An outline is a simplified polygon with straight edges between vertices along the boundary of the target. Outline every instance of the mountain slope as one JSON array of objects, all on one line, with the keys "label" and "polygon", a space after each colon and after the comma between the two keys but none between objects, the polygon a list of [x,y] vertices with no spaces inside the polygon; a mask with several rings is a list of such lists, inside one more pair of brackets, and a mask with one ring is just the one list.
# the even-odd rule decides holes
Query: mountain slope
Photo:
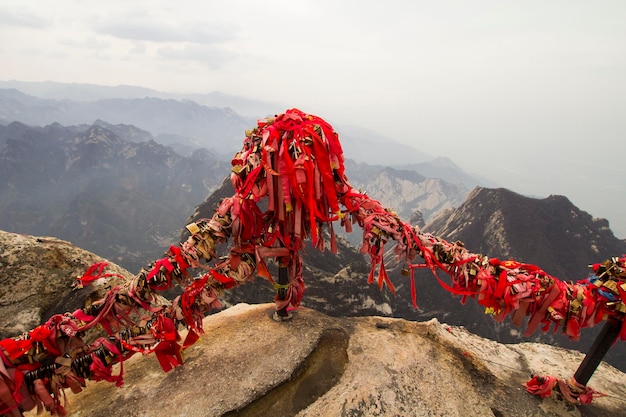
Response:
[{"label": "mountain slope", "polygon": [[467,189],[461,184],[448,182],[439,178],[426,176],[417,171],[405,169],[398,169],[377,165],[371,165],[363,163],[358,164],[351,160],[347,160],[345,164],[350,183],[356,189],[360,189],[379,201],[386,207],[392,208],[401,218],[407,219],[417,211],[421,212],[426,222],[440,211],[460,205],[465,199],[468,193]]},{"label": "mountain slope", "polygon": [[[116,262],[132,271],[137,271],[149,260],[156,258],[175,238],[187,213],[217,186],[226,170],[226,164],[215,159],[208,152],[199,150],[190,157],[184,157],[153,141],[131,142],[125,140],[99,125],[66,128],[58,124],[36,129],[16,122],[0,128],[0,174],[4,180],[0,184],[0,229],[19,233],[54,236],[67,240]],[[126,136],[136,136],[135,128],[118,125],[116,129],[125,131]]]},{"label": "mountain slope", "polygon": [[595,218],[573,205],[566,197],[553,195],[543,199],[537,199],[526,197],[505,189],[489,189],[480,187],[473,190],[463,204],[451,212],[441,214],[427,224],[426,229],[451,241],[462,240],[471,251],[503,259],[513,258],[519,261],[539,265],[547,272],[564,280],[576,280],[585,278],[589,271],[587,265],[612,256],[619,256],[626,252],[626,243],[615,237],[609,227],[607,220]]}]

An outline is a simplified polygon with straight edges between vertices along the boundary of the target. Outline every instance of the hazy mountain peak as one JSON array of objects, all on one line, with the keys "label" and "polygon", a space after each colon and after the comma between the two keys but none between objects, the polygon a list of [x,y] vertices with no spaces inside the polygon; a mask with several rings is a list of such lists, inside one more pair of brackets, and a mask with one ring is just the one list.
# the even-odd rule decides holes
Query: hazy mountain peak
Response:
[{"label": "hazy mountain peak", "polygon": [[442,156],[438,156],[440,157],[436,157],[429,162],[433,165],[444,168],[451,168],[459,170],[461,170],[450,158]]},{"label": "hazy mountain peak", "polygon": [[450,213],[440,214],[426,226],[432,231],[451,240],[461,240],[473,251],[500,258],[514,258],[519,261],[550,265],[552,270],[548,272],[564,279],[582,279],[586,274],[588,264],[619,254],[626,253],[626,243],[616,238],[606,226],[606,219],[593,219],[590,214],[578,208],[565,196],[555,195],[540,199],[527,197],[504,188],[493,189],[476,186],[469,194],[465,202]]},{"label": "hazy mountain peak", "polygon": [[121,139],[108,129],[99,125],[95,124],[85,131],[85,133],[81,137],[86,143],[91,142],[99,142],[103,141],[106,142],[110,142],[121,143]]},{"label": "hazy mountain peak", "polygon": [[198,148],[191,154],[190,158],[196,160],[206,161],[210,160],[214,160],[218,159],[216,155],[212,152],[209,150],[205,148]]},{"label": "hazy mountain peak", "polygon": [[423,181],[427,178],[413,170],[399,169],[394,168],[390,167],[383,167],[379,175],[385,175],[390,177],[394,177],[399,179],[414,182],[419,182]]}]

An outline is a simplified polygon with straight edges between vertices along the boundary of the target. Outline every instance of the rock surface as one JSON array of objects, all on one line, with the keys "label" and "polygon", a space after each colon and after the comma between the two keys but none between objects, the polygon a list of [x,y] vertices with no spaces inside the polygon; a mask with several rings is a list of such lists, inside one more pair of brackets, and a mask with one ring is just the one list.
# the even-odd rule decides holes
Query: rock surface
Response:
[{"label": "rock surface", "polygon": [[155,357],[135,355],[124,363],[125,383],[120,389],[107,382],[90,382],[84,391],[75,395],[68,392],[68,416],[108,417],[112,415],[143,416],[410,416],[625,416],[626,400],[625,374],[602,362],[589,384],[609,396],[595,399],[591,405],[573,406],[554,397],[543,399],[528,394],[522,385],[532,373],[570,378],[583,358],[579,353],[545,345],[531,343],[504,345],[473,335],[462,328],[449,326],[434,319],[427,322],[415,322],[385,317],[333,318],[306,308],[298,310],[291,321],[279,323],[271,319],[273,304],[240,304],[204,319],[205,335],[185,352],[185,364],[166,374],[161,370]]},{"label": "rock surface", "polygon": [[[461,327],[442,324],[435,320],[421,322],[375,316],[363,317],[330,317],[310,308],[301,307],[290,322],[278,323],[271,319],[273,304],[238,304],[204,319],[205,335],[185,352],[185,365],[165,374],[155,357],[136,355],[124,363],[125,383],[120,389],[107,382],[90,382],[84,391],[76,395],[67,390],[69,416],[107,417],[111,415],[138,416],[450,416],[626,416],[625,374],[603,362],[589,382],[591,387],[609,395],[584,406],[574,406],[555,398],[541,399],[527,394],[522,385],[532,373],[570,378],[584,357],[578,352],[536,343],[506,345],[476,336]],[[79,291],[71,291],[71,285],[91,264],[106,261],[63,240],[0,232],[0,329],[10,336],[31,329],[54,313],[72,311],[116,281]],[[130,279],[131,274],[110,262],[107,270]]]},{"label": "rock surface", "polygon": [[[86,299],[100,293],[97,287],[104,282],[96,282],[93,290],[72,291],[72,285],[78,277],[82,276],[90,265],[101,262],[107,262],[107,273],[118,274],[129,280],[132,276],[128,271],[92,253],[77,247],[66,241],[51,237],[38,237],[0,231],[0,338],[12,337],[32,329],[48,319],[52,314],[72,311],[83,306]],[[114,277],[107,279],[107,285],[115,285],[122,281]]]}]

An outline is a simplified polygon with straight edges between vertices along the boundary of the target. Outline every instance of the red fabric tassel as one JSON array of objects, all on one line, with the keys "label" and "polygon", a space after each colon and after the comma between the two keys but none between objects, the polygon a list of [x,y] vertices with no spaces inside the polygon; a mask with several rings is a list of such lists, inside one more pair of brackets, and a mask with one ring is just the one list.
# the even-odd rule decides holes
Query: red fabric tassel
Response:
[{"label": "red fabric tassel", "polygon": [[537,376],[535,375],[528,381],[525,384],[526,389],[530,394],[537,395],[543,398],[550,396],[554,387],[557,383],[557,378],[549,376],[543,377]]},{"label": "red fabric tassel", "polygon": [[167,341],[163,341],[158,344],[155,350],[156,357],[164,372],[168,372],[174,368],[178,366],[183,365],[183,360],[181,354],[181,347],[175,342]]}]

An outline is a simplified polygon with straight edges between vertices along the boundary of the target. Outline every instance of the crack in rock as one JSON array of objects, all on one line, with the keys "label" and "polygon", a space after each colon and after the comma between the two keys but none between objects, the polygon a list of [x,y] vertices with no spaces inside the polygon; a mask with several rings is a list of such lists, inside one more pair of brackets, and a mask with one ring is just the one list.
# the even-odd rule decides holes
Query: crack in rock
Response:
[{"label": "crack in rock", "polygon": [[344,329],[336,328],[331,328],[323,331],[316,346],[299,368],[295,370],[290,379],[270,391],[262,397],[250,403],[241,409],[228,412],[222,417],[261,417],[274,416],[289,417],[294,416],[314,402],[334,386],[342,376],[348,361],[347,347],[348,349],[349,336]]}]

